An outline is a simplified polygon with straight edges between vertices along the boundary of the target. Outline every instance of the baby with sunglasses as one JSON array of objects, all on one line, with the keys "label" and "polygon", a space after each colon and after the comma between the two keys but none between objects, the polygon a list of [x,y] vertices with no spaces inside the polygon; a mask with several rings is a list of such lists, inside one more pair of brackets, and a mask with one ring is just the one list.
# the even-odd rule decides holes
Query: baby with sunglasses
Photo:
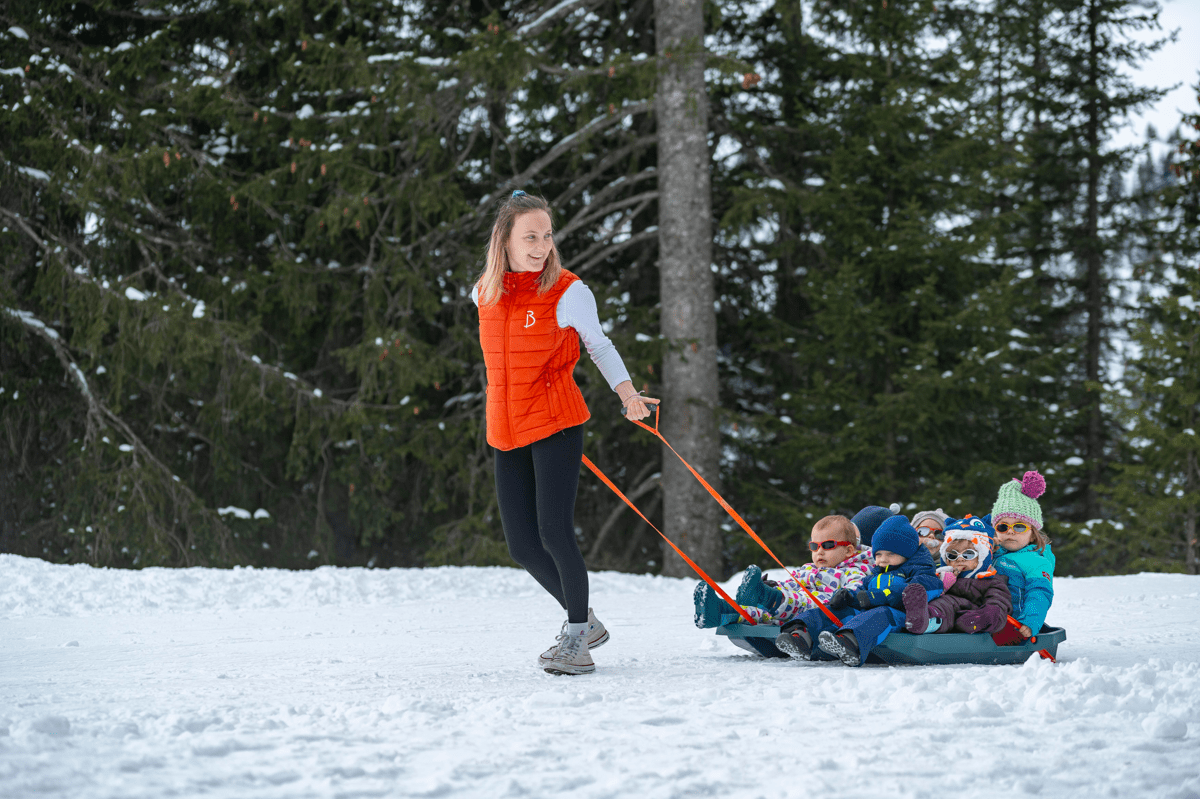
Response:
[{"label": "baby with sunglasses", "polygon": [[938,554],[945,564],[943,581],[947,586],[944,594],[931,600],[920,586],[908,586],[902,596],[906,614],[905,627],[912,634],[960,632],[971,633],[983,632],[996,633],[1003,631],[1012,605],[1007,578],[998,574],[992,563],[991,527],[982,520],[969,515],[961,520],[949,519],[945,525],[945,537]]},{"label": "baby with sunglasses", "polygon": [[930,553],[935,562],[939,556],[944,537],[945,526],[950,517],[940,508],[918,512],[912,517],[912,524],[918,534],[921,543]]},{"label": "baby with sunglasses", "polygon": [[[846,516],[832,515],[821,519],[813,526],[808,546],[813,562],[793,571],[805,588],[825,603],[840,588],[858,589],[871,569],[872,549],[861,545],[860,530]],[[746,572],[734,598],[757,623],[778,625],[815,606],[790,576],[781,583],[766,581],[759,566],[751,565]],[[694,591],[695,625],[701,628],[720,626],[738,621],[740,616],[705,583],[700,582]]]},{"label": "baby with sunglasses", "polygon": [[1013,606],[1012,614],[1019,624],[1019,632],[1027,638],[1040,632],[1053,599],[1053,578],[1055,559],[1049,540],[1044,533],[1042,512],[1037,500],[1045,492],[1045,479],[1036,471],[1026,471],[1021,480],[1013,479],[1000,487],[991,515],[997,545],[994,565],[998,573],[1007,578]]}]

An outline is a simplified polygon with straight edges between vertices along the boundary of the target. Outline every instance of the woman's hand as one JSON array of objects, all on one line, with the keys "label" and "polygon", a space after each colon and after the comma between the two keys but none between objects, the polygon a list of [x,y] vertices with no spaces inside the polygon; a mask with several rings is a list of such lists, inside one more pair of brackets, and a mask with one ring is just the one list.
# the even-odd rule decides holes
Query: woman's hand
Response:
[{"label": "woman's hand", "polygon": [[1033,633],[1031,629],[1026,625],[1023,624],[1018,628],[1021,635],[1027,639],[1032,637]]},{"label": "woman's hand", "polygon": [[623,412],[630,420],[641,420],[651,415],[651,407],[660,404],[661,400],[655,398],[639,396],[635,394],[628,398],[623,404]]}]

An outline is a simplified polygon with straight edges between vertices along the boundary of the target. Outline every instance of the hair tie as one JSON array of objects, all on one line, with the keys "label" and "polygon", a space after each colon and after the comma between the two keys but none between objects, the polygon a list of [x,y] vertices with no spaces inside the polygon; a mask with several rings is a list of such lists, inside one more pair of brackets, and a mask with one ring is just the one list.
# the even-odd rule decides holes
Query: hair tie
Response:
[{"label": "hair tie", "polygon": [[522,190],[514,190],[511,195],[510,199],[519,197],[526,196],[526,192]]}]

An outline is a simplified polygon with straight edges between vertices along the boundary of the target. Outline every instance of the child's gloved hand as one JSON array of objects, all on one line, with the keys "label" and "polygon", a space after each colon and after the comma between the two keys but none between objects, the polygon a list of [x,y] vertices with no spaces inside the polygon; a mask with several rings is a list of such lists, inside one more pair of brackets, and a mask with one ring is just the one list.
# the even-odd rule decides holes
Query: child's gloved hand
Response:
[{"label": "child's gloved hand", "polygon": [[829,609],[834,610],[841,609],[849,606],[853,599],[853,595],[849,588],[841,588],[834,592],[826,604]]},{"label": "child's gloved hand", "polygon": [[899,598],[907,584],[905,578],[898,574],[884,573],[875,576],[866,581],[860,594],[866,594],[868,603],[862,607],[872,607],[887,604],[891,601],[893,597]]},{"label": "child's gloved hand", "polygon": [[999,632],[1004,628],[1007,616],[1001,608],[993,605],[987,605],[980,609],[964,612],[959,617],[959,625],[969,633],[986,632],[995,633]]}]

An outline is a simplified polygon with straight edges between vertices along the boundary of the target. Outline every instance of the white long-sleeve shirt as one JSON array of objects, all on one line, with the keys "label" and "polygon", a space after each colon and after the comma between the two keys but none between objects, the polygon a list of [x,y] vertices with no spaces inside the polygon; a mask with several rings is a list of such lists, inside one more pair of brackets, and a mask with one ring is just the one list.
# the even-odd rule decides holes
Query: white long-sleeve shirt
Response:
[{"label": "white long-sleeve shirt", "polygon": [[[621,383],[631,379],[615,346],[603,331],[598,316],[598,307],[593,292],[581,281],[574,281],[562,294],[556,308],[556,318],[560,328],[571,327],[579,334],[590,357],[613,390]],[[471,292],[472,301],[478,306],[478,285]]]}]

